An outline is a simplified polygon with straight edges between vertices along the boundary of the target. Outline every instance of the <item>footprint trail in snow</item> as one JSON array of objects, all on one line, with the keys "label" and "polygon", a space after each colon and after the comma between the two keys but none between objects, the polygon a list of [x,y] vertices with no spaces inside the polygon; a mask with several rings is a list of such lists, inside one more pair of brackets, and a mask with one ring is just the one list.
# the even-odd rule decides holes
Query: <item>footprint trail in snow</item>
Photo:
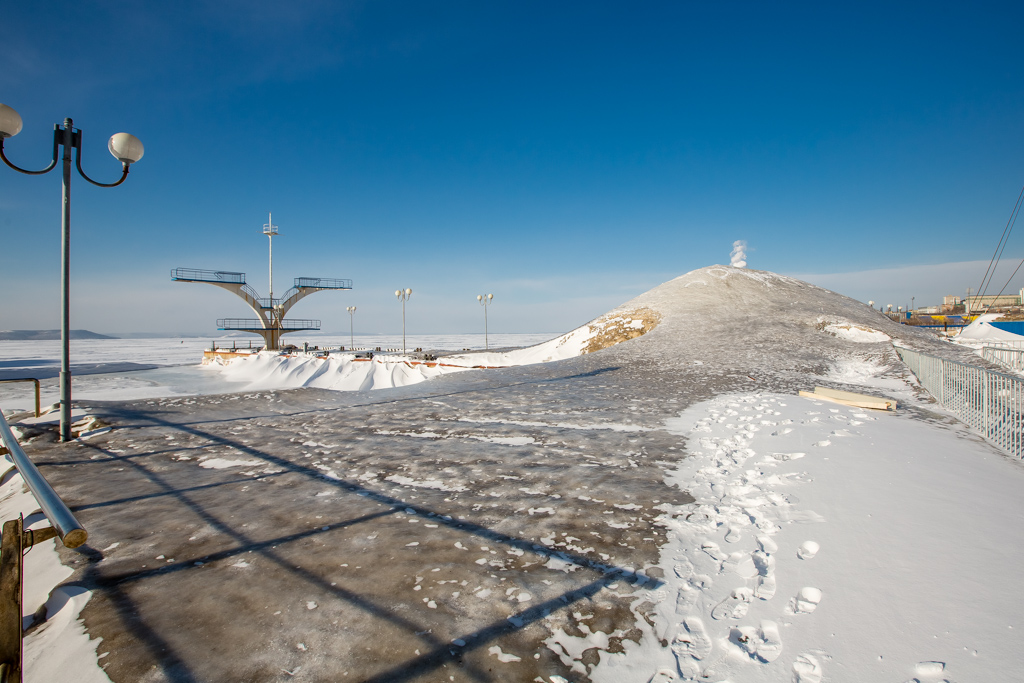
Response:
[{"label": "footprint trail in snow", "polygon": [[[689,436],[688,454],[669,479],[695,497],[695,504],[679,507],[663,518],[671,531],[662,555],[669,592],[657,608],[654,645],[631,653],[608,656],[608,668],[596,667],[594,681],[611,681],[627,657],[647,657],[645,680],[667,680],[669,670],[681,681],[745,681],[772,672],[776,680],[820,681],[829,656],[824,652],[786,651],[786,632],[797,619],[802,625],[815,618],[814,612],[827,602],[827,596],[814,586],[799,587],[798,591],[778,595],[777,558],[781,552],[810,564],[825,548],[805,535],[801,542],[782,544],[776,539],[783,528],[794,524],[810,530],[827,519],[799,504],[799,488],[813,482],[799,467],[810,459],[828,457],[830,439],[856,437],[855,426],[870,418],[857,410],[845,415],[825,411],[813,402],[805,401],[785,411],[794,417],[784,418],[780,410],[799,400],[786,395],[724,396],[701,405],[703,415],[688,423],[670,421],[669,430]],[[777,441],[778,449],[756,451],[751,444],[761,432]],[[803,434],[799,450],[786,448]]]}]

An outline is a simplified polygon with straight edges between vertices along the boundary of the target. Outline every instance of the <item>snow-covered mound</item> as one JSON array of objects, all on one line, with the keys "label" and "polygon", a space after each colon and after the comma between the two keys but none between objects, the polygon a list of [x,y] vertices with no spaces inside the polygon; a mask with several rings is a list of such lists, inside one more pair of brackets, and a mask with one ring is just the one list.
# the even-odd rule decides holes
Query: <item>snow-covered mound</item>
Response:
[{"label": "snow-covered mound", "polygon": [[333,356],[326,359],[309,353],[281,354],[273,352],[263,352],[229,361],[221,370],[228,381],[247,382],[245,390],[309,387],[345,391],[355,391],[404,386],[421,382],[449,371],[456,371],[464,368],[439,368],[436,363],[425,363],[395,356],[378,356],[372,359],[358,359],[352,354]]},{"label": "snow-covered mound", "polygon": [[[228,380],[246,382],[245,390],[311,387],[348,391],[406,386],[449,373],[474,369],[512,367],[559,361],[622,346],[670,360],[692,357],[713,358],[724,345],[748,346],[750,353],[766,356],[773,342],[797,334],[818,351],[810,355],[820,359],[819,350],[838,343],[874,344],[913,333],[855,300],[795,279],[773,273],[725,266],[712,266],[687,273],[645,293],[567,334],[531,347],[509,351],[457,354],[429,362],[409,356],[379,355],[370,360],[343,353],[324,358],[311,354],[280,354],[267,352],[233,360],[223,370]],[[802,354],[790,345],[784,354],[772,354],[772,365],[790,364]]]},{"label": "snow-covered mound", "polygon": [[411,356],[393,355],[377,355],[371,359],[357,358],[355,354],[338,354],[325,358],[313,353],[282,354],[275,352],[263,352],[235,358],[228,361],[215,360],[228,381],[245,382],[245,390],[309,387],[345,391],[354,391],[407,386],[444,374],[482,368],[510,367],[562,360],[598,351],[645,334],[656,327],[662,316],[642,306],[613,311],[566,334],[535,346],[508,351],[461,354],[444,357],[438,361],[423,361]]},{"label": "snow-covered mound", "polygon": [[1001,313],[981,315],[957,335],[957,341],[1023,341],[1024,337],[1002,329],[995,327],[991,323],[1005,316]]}]

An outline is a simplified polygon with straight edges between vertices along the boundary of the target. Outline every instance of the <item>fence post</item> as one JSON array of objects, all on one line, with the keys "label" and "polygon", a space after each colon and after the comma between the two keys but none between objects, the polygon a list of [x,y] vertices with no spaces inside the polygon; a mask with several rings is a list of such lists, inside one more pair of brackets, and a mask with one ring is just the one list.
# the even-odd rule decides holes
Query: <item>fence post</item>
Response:
[{"label": "fence post", "polygon": [[3,674],[0,683],[22,683],[22,619],[23,521],[20,517],[4,523],[0,540],[0,670]]},{"label": "fence post", "polygon": [[989,380],[988,373],[984,372],[982,375],[982,416],[983,432],[986,437],[989,437],[990,422],[989,419]]},{"label": "fence post", "polygon": [[946,394],[946,364],[944,360],[939,363],[940,385],[940,404],[947,407]]}]

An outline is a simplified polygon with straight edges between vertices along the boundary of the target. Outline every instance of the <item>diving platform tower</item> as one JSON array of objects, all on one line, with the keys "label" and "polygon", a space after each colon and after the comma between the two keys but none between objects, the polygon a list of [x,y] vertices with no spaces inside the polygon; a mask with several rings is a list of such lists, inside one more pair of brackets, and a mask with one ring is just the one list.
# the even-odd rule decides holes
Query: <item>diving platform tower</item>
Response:
[{"label": "diving platform tower", "polygon": [[291,332],[320,329],[321,321],[306,319],[285,319],[286,314],[298,301],[315,292],[329,290],[351,290],[353,282],[349,279],[299,277],[294,279],[293,286],[280,298],[273,297],[272,238],[279,233],[270,220],[264,227],[264,233],[271,239],[270,264],[270,296],[263,299],[246,281],[246,274],[239,272],[204,270],[189,268],[173,268],[170,273],[172,281],[205,283],[220,287],[234,293],[245,301],[258,317],[254,319],[226,318],[217,320],[218,329],[226,331],[243,331],[261,335],[265,339],[265,350],[279,350],[281,335]]}]

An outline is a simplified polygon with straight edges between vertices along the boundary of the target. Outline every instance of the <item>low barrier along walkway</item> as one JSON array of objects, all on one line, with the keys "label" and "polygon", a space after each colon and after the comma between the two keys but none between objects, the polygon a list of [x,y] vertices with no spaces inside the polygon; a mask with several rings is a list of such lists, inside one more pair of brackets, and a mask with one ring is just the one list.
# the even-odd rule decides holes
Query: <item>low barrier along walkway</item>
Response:
[{"label": "low barrier along walkway", "polygon": [[945,359],[896,346],[897,353],[927,391],[962,421],[992,443],[1018,459],[1024,457],[1024,379]]},{"label": "low barrier along walkway", "polygon": [[20,683],[22,679],[22,636],[23,556],[34,544],[56,537],[69,549],[83,545],[87,539],[87,532],[21,448],[5,418],[0,412],[0,440],[7,451],[6,455],[13,464],[0,478],[0,484],[17,470],[52,526],[34,530],[25,530],[23,517],[4,522],[0,536],[0,683]]},{"label": "low barrier along walkway", "polygon": [[982,349],[982,357],[990,361],[1004,366],[1016,371],[1024,370],[1024,350],[1018,347],[1013,347],[993,346],[986,344]]}]

